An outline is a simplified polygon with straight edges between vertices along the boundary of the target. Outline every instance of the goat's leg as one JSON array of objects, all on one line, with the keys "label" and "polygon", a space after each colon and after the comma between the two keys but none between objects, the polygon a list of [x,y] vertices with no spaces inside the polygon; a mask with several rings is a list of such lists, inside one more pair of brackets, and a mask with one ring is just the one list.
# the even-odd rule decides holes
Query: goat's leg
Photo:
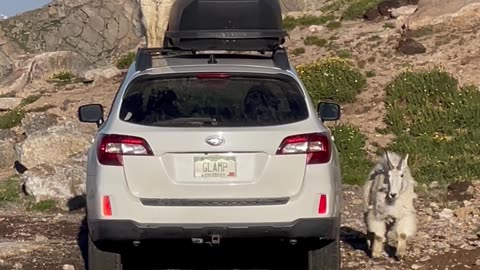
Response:
[{"label": "goat's leg", "polygon": [[414,215],[407,215],[397,221],[396,227],[397,243],[397,247],[395,256],[399,259],[403,259],[405,257],[407,248],[407,242],[408,238],[412,237],[416,232],[416,216]]},{"label": "goat's leg", "polygon": [[372,257],[374,258],[380,258],[384,249],[384,244],[386,240],[386,224],[383,220],[379,220],[377,219],[372,215],[370,215],[368,219],[368,230],[374,234],[373,236]]}]

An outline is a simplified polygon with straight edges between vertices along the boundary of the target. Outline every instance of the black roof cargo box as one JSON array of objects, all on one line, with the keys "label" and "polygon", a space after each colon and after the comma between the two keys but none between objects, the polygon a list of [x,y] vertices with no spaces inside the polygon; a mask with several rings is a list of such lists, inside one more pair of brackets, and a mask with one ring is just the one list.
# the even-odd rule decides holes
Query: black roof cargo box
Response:
[{"label": "black roof cargo box", "polygon": [[165,43],[164,47],[185,50],[222,50],[245,51],[274,51],[284,43],[287,33],[282,26],[282,15],[279,0],[177,0],[172,7],[168,29],[165,35]]}]

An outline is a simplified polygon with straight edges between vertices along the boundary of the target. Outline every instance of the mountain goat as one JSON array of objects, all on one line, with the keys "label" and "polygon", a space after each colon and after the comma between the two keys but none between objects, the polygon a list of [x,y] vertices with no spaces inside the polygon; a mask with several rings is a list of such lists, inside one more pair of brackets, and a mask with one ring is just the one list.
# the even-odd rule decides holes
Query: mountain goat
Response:
[{"label": "mountain goat", "polygon": [[163,47],[164,35],[167,29],[170,15],[170,11],[173,4],[176,0],[136,0],[139,2],[142,14],[143,22],[145,29],[147,47],[151,48],[154,47]]},{"label": "mountain goat", "polygon": [[382,254],[387,237],[387,232],[393,229],[396,234],[397,242],[397,248],[395,256],[399,259],[405,257],[406,249],[407,239],[415,235],[417,223],[416,212],[413,201],[417,198],[414,188],[416,183],[411,174],[408,164],[408,154],[403,158],[395,153],[386,151],[380,161],[371,171],[368,179],[363,188],[364,194],[364,200],[363,201],[365,222],[367,226],[368,240],[368,245],[373,258],[378,258]]}]

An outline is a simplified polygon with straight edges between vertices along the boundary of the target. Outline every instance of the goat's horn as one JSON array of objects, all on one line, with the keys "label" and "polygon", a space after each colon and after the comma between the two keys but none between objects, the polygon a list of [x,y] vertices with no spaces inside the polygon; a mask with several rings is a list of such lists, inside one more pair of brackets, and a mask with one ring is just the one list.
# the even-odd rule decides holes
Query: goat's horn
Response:
[{"label": "goat's horn", "polygon": [[387,163],[387,164],[390,170],[394,168],[395,167],[391,162],[389,158],[388,151],[385,152]]}]

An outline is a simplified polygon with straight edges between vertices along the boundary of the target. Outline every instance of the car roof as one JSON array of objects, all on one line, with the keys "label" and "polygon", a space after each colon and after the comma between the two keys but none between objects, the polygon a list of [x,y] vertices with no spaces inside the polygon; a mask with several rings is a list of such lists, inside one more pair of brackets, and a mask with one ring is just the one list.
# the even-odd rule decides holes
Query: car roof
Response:
[{"label": "car roof", "polygon": [[[135,61],[132,65],[127,75],[127,80],[144,75],[157,75],[164,74],[214,72],[248,73],[267,74],[281,74],[296,78],[297,76],[295,71],[288,61],[286,54],[280,60],[272,55],[256,54],[245,54],[223,53],[212,52],[214,53],[191,54],[191,53],[176,55],[157,56],[157,57],[149,55],[142,60],[141,53],[137,53],[137,57]],[[285,58],[286,62],[282,62]]]}]

